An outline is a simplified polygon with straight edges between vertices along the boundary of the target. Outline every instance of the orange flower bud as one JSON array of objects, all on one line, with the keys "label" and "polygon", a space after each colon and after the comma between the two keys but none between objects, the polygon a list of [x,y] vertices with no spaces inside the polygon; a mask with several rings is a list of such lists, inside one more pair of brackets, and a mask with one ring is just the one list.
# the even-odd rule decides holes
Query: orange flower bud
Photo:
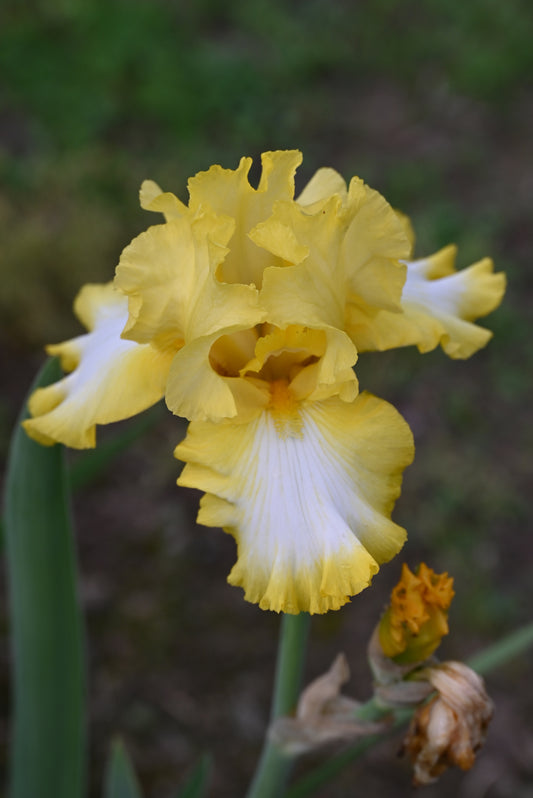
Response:
[{"label": "orange flower bud", "polygon": [[433,653],[440,643],[443,636],[449,632],[447,619],[449,606],[454,595],[453,580],[445,573],[439,575],[422,563],[415,574],[404,563],[401,579],[392,592],[390,605],[382,617],[379,626],[379,640],[385,655],[400,665],[405,665],[424,661]]}]

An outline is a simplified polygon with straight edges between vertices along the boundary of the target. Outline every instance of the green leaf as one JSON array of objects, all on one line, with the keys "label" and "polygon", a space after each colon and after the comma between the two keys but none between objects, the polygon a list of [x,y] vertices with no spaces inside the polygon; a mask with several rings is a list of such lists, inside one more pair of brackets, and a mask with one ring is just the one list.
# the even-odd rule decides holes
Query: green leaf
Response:
[{"label": "green leaf", "polygon": [[113,740],[105,778],[104,794],[104,798],[143,798],[130,758],[121,739]]},{"label": "green leaf", "polygon": [[[17,798],[80,798],[85,794],[86,751],[85,706],[85,681],[81,617],[77,598],[76,567],[63,446],[42,447],[29,438],[19,424],[28,415],[24,408],[12,438],[8,461],[5,504],[5,544],[7,561],[12,648],[14,707],[10,779],[10,797]],[[49,360],[43,368],[31,389],[44,386],[60,378],[61,374],[57,360]]]},{"label": "green leaf", "polygon": [[212,758],[210,754],[204,754],[194,767],[191,773],[177,794],[175,798],[204,798],[208,787],[211,771],[212,763]]}]

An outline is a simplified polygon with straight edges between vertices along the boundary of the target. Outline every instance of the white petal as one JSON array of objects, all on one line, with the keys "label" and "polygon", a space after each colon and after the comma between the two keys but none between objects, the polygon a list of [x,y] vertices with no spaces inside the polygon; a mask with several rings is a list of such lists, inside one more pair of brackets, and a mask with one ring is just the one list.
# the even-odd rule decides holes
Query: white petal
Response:
[{"label": "white petal", "polygon": [[487,314],[500,304],[505,288],[505,278],[503,274],[494,274],[492,262],[488,257],[459,272],[454,269],[456,250],[455,246],[449,246],[428,258],[407,263],[407,277],[402,296],[402,303],[406,319],[418,329],[418,340],[414,341],[422,351],[428,351],[441,343],[446,353],[454,358],[466,358],[485,345],[491,337],[491,332],[472,323],[476,319]]},{"label": "white petal", "polygon": [[367,586],[381,563],[395,555],[405,541],[405,532],[390,520],[390,512],[399,493],[402,472],[413,456],[412,437],[406,424],[392,406],[365,393],[349,404],[336,397],[324,401],[302,404],[298,422],[282,427],[267,410],[250,423],[191,423],[186,440],[176,448],[176,456],[188,462],[178,483],[207,491],[197,520],[209,526],[224,526],[238,541],[238,560],[228,580],[245,588],[245,598],[273,611],[321,613],[338,608]]},{"label": "white petal", "polygon": [[76,302],[76,312],[92,330],[88,333],[61,344],[48,347],[49,354],[60,356],[64,370],[73,372],[57,383],[38,390],[30,397],[29,408],[33,417],[23,423],[29,435],[45,445],[60,442],[75,448],[95,446],[95,425],[125,419],[151,406],[163,396],[172,354],[164,354],[147,344],[141,344],[121,339],[120,335],[128,318],[128,299],[108,285],[85,285]]}]

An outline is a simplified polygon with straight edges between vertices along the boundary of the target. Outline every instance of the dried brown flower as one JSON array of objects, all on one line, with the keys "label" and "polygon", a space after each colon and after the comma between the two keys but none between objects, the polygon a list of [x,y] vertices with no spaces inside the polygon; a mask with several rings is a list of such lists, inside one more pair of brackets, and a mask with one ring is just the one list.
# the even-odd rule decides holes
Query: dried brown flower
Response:
[{"label": "dried brown flower", "polygon": [[416,710],[403,745],[403,752],[408,755],[414,766],[414,784],[418,786],[434,782],[448,767],[457,766],[463,770],[469,770],[474,763],[477,751],[482,747],[493,712],[493,703],[487,694],[481,677],[462,662],[448,662],[425,669],[421,676],[431,684],[437,693],[430,701]]},{"label": "dried brown flower", "polygon": [[389,724],[389,719],[375,722],[357,720],[356,714],[361,703],[340,694],[341,687],[349,679],[349,668],[344,654],[339,654],[327,672],[312,682],[302,693],[299,700],[295,717],[282,717],[273,722],[268,735],[287,755],[294,756],[305,753],[330,743],[353,740],[359,737],[383,731]]}]

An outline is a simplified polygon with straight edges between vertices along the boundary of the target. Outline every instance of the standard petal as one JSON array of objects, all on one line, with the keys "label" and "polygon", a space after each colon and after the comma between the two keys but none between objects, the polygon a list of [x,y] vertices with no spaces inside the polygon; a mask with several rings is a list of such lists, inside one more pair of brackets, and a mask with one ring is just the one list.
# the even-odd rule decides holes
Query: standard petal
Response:
[{"label": "standard petal", "polygon": [[265,314],[258,309],[258,292],[250,285],[229,285],[218,280],[216,272],[227,251],[226,244],[232,234],[233,223],[227,218],[206,211],[191,221],[184,217],[174,219],[166,224],[152,227],[137,237],[123,252],[116,272],[115,285],[129,297],[129,318],[123,336],[141,343],[149,342],[163,350],[178,351],[183,344],[227,327],[233,330],[253,325],[263,320]]},{"label": "standard petal", "polygon": [[301,323],[314,327],[332,326],[345,331],[358,349],[380,333],[372,328],[376,314],[383,309],[400,313],[402,291],[406,277],[406,265],[400,261],[410,253],[410,244],[405,225],[380,194],[355,177],[346,198],[337,193],[313,206],[303,207],[293,202],[279,202],[275,204],[272,216],[250,234],[257,242],[279,255],[282,251],[278,243],[284,230],[283,241],[287,242],[283,255],[285,259],[280,265],[265,269],[260,300],[269,310],[269,320],[281,326],[292,323]]},{"label": "standard petal", "polygon": [[348,303],[362,301],[376,308],[385,308],[393,311],[399,310],[402,290],[405,279],[405,268],[399,261],[404,258],[408,257],[411,247],[405,227],[387,201],[376,191],[370,188],[360,178],[353,178],[350,184],[346,213],[351,221],[344,238],[341,257],[345,265],[349,294]]},{"label": "standard petal", "polygon": [[194,213],[203,206],[209,206],[218,214],[223,214],[235,220],[235,230],[229,245],[229,250],[218,272],[219,278],[225,282],[251,284],[260,288],[264,269],[268,266],[276,264],[279,260],[276,256],[254,243],[248,235],[257,225],[270,217],[274,202],[278,200],[292,200],[294,193],[294,174],[302,159],[301,153],[296,151],[263,152],[262,159],[262,174],[258,188],[254,189],[249,183],[248,174],[253,160],[244,157],[236,170],[224,169],[216,164],[206,172],[201,172],[191,179],[188,184],[190,196],[189,209]]},{"label": "standard petal", "polygon": [[405,542],[405,531],[390,520],[390,513],[399,494],[403,469],[413,460],[413,443],[409,427],[392,406],[368,394],[362,394],[350,405],[335,397],[324,401],[306,403],[300,408],[301,425],[284,435],[268,410],[249,423],[191,423],[186,439],[176,448],[176,456],[187,463],[177,483],[206,491],[197,520],[206,526],[222,526],[238,540],[238,559],[230,575],[230,583],[244,587],[246,599],[274,611],[323,613],[340,607],[368,585],[381,564],[394,556]]},{"label": "standard petal", "polygon": [[450,357],[458,359],[467,358],[486,345],[492,336],[491,332],[473,323],[476,319],[489,313],[499,305],[504,295],[506,282],[504,273],[494,273],[492,260],[486,258],[461,271],[455,271],[456,246],[450,245],[429,257],[407,263],[407,277],[402,296],[403,314],[380,312],[374,317],[372,328],[373,338],[360,339],[360,349],[384,349],[415,344],[421,352],[427,352],[440,345]]},{"label": "standard petal", "polygon": [[309,252],[306,246],[299,244],[294,232],[290,227],[284,224],[276,218],[271,217],[266,221],[260,223],[254,227],[252,231],[248,234],[250,239],[259,247],[270,252],[275,256],[282,261],[284,266],[289,265],[298,264],[306,258]]},{"label": "standard petal", "polygon": [[76,448],[94,447],[96,437],[95,426],[128,418],[145,409],[162,398],[172,357],[155,349],[150,344],[142,345],[121,339],[121,332],[128,317],[127,298],[115,290],[112,284],[102,285],[85,285],[75,301],[75,312],[91,331],[67,342],[47,347],[48,354],[60,356],[63,369],[73,372],[57,383],[36,391],[29,400],[29,410],[33,417],[24,423],[27,434],[47,446],[57,442]]}]

